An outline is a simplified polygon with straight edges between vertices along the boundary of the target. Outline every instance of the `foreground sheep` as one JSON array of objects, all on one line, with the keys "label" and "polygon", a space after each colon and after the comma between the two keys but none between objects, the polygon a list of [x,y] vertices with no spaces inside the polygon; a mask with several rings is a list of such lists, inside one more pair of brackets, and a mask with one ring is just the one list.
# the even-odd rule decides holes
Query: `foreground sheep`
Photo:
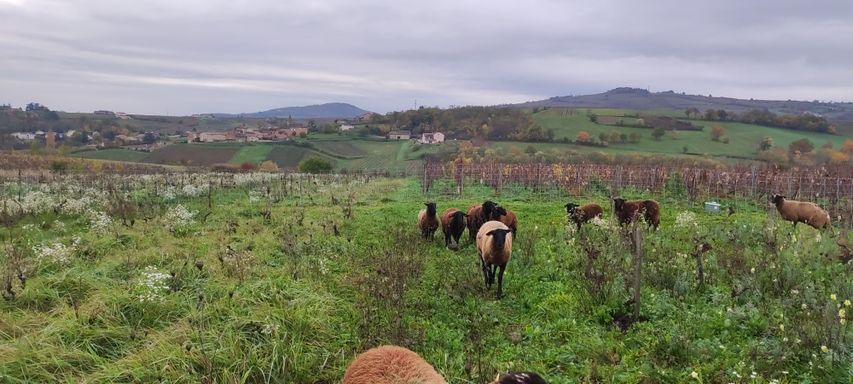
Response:
[{"label": "foreground sheep", "polygon": [[518,222],[516,214],[513,211],[505,209],[504,207],[498,206],[495,210],[495,219],[503,223],[512,230],[513,235],[517,237],[517,232]]},{"label": "foreground sheep", "polygon": [[442,228],[445,238],[445,246],[449,246],[451,244],[451,240],[454,241],[457,247],[459,246],[459,241],[467,225],[466,219],[467,214],[455,208],[448,208],[441,214],[441,222]]},{"label": "foreground sheep", "polygon": [[603,209],[597,204],[592,203],[581,206],[570,202],[565,205],[569,219],[576,224],[578,232],[580,231],[581,225],[596,217],[601,217],[603,214]]},{"label": "foreground sheep", "polygon": [[401,347],[388,345],[373,348],[360,354],[348,367],[342,380],[342,384],[448,384],[437,372],[434,368],[416,353],[408,349]]},{"label": "foreground sheep", "polygon": [[483,224],[477,234],[476,239],[477,248],[480,259],[486,285],[489,289],[494,282],[496,270],[497,271],[498,283],[497,298],[502,297],[502,280],[505,268],[510,258],[512,250],[512,230],[504,224],[498,221],[493,220]]},{"label": "foreground sheep", "polygon": [[618,218],[621,225],[629,224],[636,220],[641,214],[649,227],[657,230],[660,222],[660,207],[657,201],[651,200],[643,200],[627,201],[622,198],[614,198],[614,211]]},{"label": "foreground sheep", "polygon": [[828,228],[830,224],[830,217],[827,212],[815,204],[810,202],[804,202],[792,200],[788,200],[782,195],[776,194],[772,196],[772,201],[783,219],[793,222],[793,226],[796,227],[797,223],[802,222],[817,229],[821,229]]},{"label": "foreground sheep", "polygon": [[418,216],[418,225],[424,239],[433,239],[436,231],[440,223],[437,214],[437,210],[436,203],[433,202],[425,203],[427,208],[420,210]]},{"label": "foreground sheep", "polygon": [[485,222],[496,219],[495,212],[497,204],[487,199],[483,204],[471,206],[467,212],[468,217],[467,220],[467,224],[469,232],[469,237],[473,242],[480,228]]},{"label": "foreground sheep", "polygon": [[499,375],[491,384],[547,384],[547,382],[539,375],[535,373],[529,372],[511,372]]}]

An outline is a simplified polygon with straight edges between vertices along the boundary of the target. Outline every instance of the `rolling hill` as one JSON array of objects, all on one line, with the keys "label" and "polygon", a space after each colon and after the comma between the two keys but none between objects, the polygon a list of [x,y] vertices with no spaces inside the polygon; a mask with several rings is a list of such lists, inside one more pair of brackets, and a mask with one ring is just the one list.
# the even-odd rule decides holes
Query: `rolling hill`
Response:
[{"label": "rolling hill", "polygon": [[703,111],[710,108],[737,112],[752,109],[765,109],[778,113],[798,114],[807,112],[821,115],[833,121],[853,122],[853,102],[825,102],[813,101],[741,99],[726,97],[719,97],[699,95],[690,95],[673,91],[653,92],[643,89],[623,87],[613,89],[599,94],[572,96],[556,96],[548,99],[510,105],[514,107],[531,108],[542,107],[583,108],[608,108],[646,110],[683,110],[693,107]]},{"label": "rolling hill", "polygon": [[251,113],[246,113],[234,115],[230,114],[212,114],[217,117],[238,117],[261,118],[285,118],[290,117],[296,119],[322,119],[345,118],[353,118],[362,115],[368,111],[347,103],[325,103],[325,104],[291,107],[286,107]]}]

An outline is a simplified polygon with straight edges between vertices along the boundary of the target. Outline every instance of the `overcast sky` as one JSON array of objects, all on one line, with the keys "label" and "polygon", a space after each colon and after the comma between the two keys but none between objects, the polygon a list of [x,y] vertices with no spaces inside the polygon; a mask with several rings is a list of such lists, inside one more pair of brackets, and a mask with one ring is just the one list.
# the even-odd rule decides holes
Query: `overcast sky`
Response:
[{"label": "overcast sky", "polygon": [[699,2],[681,0],[515,1],[479,1],[233,0],[0,0],[0,102],[20,106],[34,100],[54,109],[72,111],[107,109],[132,113],[185,114],[208,112],[250,112],[279,107],[340,101],[378,112],[407,109],[415,105],[484,105],[521,102],[561,95],[596,93],[622,86],[750,98],[853,101],[853,1],[723,0]]}]

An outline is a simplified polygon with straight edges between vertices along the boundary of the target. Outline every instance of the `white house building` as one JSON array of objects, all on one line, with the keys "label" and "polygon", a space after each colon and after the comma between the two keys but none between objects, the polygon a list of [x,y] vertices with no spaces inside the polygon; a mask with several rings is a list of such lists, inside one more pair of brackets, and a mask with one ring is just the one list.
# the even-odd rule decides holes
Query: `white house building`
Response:
[{"label": "white house building", "polygon": [[444,142],[445,138],[444,134],[440,132],[435,132],[433,133],[423,133],[418,141],[419,143],[424,144],[433,144],[440,143]]}]

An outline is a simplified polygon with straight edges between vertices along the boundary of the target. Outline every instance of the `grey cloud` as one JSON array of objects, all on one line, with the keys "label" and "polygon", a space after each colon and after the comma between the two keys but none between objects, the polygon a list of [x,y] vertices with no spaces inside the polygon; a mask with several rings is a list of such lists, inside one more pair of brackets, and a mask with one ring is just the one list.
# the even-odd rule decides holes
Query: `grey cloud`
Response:
[{"label": "grey cloud", "polygon": [[343,100],[378,112],[407,108],[417,99],[423,105],[493,104],[523,101],[557,95],[597,92],[623,85],[706,94],[789,99],[848,99],[853,93],[853,56],[848,36],[853,36],[853,3],[833,1],[724,1],[701,3],[677,1],[489,1],[240,1],[206,0],[119,2],[103,0],[0,0],[0,103],[22,104],[34,100],[59,109],[84,111],[105,108],[141,113],[244,112],[279,106]]}]

